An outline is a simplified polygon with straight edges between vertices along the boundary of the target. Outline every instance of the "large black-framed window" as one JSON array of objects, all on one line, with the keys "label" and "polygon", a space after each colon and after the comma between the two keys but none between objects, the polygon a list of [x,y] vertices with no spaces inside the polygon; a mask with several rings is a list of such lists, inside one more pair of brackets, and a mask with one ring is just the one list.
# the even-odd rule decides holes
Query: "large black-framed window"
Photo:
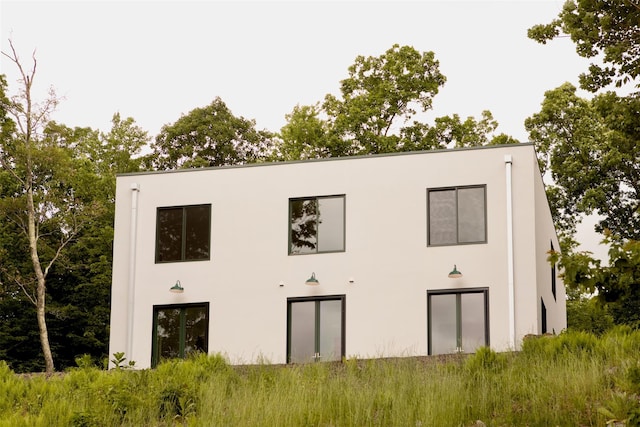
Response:
[{"label": "large black-framed window", "polygon": [[156,234],[156,254],[155,259],[156,263],[204,260],[210,260],[211,204],[206,204],[198,205],[167,207],[159,207],[157,211]]},{"label": "large black-framed window", "polygon": [[474,186],[464,186],[427,189],[427,246],[436,246],[466,244],[487,243],[486,206],[486,185],[476,185]]},{"label": "large black-framed window", "polygon": [[345,332],[346,298],[345,294],[328,296],[287,298],[287,363],[304,363],[322,361],[340,361],[345,355]]},{"label": "large black-framed window", "polygon": [[480,347],[489,345],[489,309],[488,288],[467,288],[465,289],[452,289],[427,291],[428,351],[429,355],[459,353],[471,353]]},{"label": "large black-framed window", "polygon": [[157,305],[153,307],[152,359],[151,366],[156,366],[161,360],[175,358],[183,358],[194,352],[208,353],[209,307],[208,303],[196,303],[177,305]]},{"label": "large black-framed window", "polygon": [[335,195],[331,196],[324,196],[297,198],[289,198],[289,247],[288,251],[289,255],[309,254],[345,251],[345,195]]}]

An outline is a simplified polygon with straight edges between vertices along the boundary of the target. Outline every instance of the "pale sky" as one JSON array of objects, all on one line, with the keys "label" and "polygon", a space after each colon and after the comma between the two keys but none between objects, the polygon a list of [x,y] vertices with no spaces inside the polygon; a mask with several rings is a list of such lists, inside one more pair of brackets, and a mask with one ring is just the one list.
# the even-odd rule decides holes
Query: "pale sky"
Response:
[{"label": "pale sky", "polygon": [[[285,116],[296,104],[310,105],[322,100],[327,93],[339,95],[339,82],[348,76],[347,69],[358,55],[379,56],[394,44],[409,45],[420,51],[433,51],[447,82],[436,96],[426,120],[455,113],[480,118],[482,110],[490,110],[500,125],[497,131],[527,142],[524,119],[539,111],[545,92],[568,81],[578,86],[578,75],[586,69],[588,62],[577,55],[570,38],[561,38],[543,46],[527,38],[527,28],[556,18],[565,0],[511,1],[282,1],[91,1],[0,1],[1,49],[6,52],[11,38],[25,66],[30,64],[31,53],[35,50],[38,63],[34,94],[41,99],[51,85],[65,98],[52,118],[70,127],[81,126],[108,131],[113,113],[132,118],[154,138],[164,124],[174,123],[179,117],[220,97],[235,115],[256,121],[257,128],[277,132],[285,123]],[[10,95],[17,89],[17,69],[2,56],[0,73],[7,75]]]}]

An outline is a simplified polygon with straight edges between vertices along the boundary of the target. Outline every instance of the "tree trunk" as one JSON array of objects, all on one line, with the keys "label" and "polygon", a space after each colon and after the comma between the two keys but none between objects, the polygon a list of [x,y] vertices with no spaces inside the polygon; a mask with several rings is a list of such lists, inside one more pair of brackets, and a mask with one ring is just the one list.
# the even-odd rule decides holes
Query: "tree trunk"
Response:
[{"label": "tree trunk", "polygon": [[36,298],[36,311],[41,345],[45,362],[45,371],[48,375],[54,372],[54,364],[49,342],[47,326],[45,317],[46,283],[46,278],[43,271],[38,254],[35,220],[35,209],[31,179],[28,179],[27,194],[28,228],[28,233],[30,252],[32,262],[37,281]]}]

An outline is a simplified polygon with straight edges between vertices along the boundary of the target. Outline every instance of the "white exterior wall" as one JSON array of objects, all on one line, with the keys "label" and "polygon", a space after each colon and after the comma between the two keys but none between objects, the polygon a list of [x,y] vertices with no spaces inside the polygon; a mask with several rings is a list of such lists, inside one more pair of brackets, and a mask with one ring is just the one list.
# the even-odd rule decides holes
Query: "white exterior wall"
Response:
[{"label": "white exterior wall", "polygon": [[[541,303],[543,299],[547,312],[547,333],[558,333],[567,328],[566,305],[566,291],[558,268],[555,269],[556,285],[556,295],[552,294],[552,266],[548,260],[551,243],[555,251],[560,251],[560,245],[554,227],[541,175],[535,172],[534,177],[536,204],[536,249],[537,271],[538,311],[541,312]],[[542,319],[539,315],[538,333],[542,333]],[[535,166],[537,172],[537,162]]]},{"label": "white exterior wall", "polygon": [[[536,195],[539,186],[533,146],[526,144],[479,148],[248,166],[127,175],[117,178],[110,353],[122,351],[141,368],[151,365],[153,305],[210,302],[208,352],[225,354],[231,363],[252,363],[260,358],[277,364],[286,362],[287,298],[320,295],[346,295],[346,316],[345,325],[346,357],[374,357],[427,355],[427,290],[489,287],[490,345],[497,350],[510,350],[509,342],[505,154],[513,157],[513,221],[516,348],[524,335],[539,332],[540,274],[549,277],[549,265],[544,273],[540,257],[546,262],[546,251],[540,249],[539,239],[555,238],[546,200]],[[486,185],[487,243],[436,247],[427,247],[427,188]],[[288,256],[288,214],[289,198],[346,194],[346,252]],[[156,208],[211,203],[211,260],[155,264]],[[131,254],[132,184],[139,185],[134,266]],[[558,279],[558,307],[553,310],[553,325],[566,325],[562,284]],[[132,348],[128,348],[129,297],[131,284],[134,288]],[[463,274],[461,279],[448,279],[447,275],[455,263]],[[314,271],[321,285],[314,288],[303,284]],[[178,279],[186,290],[181,294],[169,293],[169,289]]]}]

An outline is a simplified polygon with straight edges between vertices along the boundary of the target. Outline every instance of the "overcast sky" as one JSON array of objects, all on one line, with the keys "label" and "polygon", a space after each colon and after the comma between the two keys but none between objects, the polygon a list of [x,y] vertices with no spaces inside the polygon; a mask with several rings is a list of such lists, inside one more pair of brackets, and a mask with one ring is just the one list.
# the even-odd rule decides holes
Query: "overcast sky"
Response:
[{"label": "overcast sky", "polygon": [[[527,142],[524,119],[539,111],[544,92],[569,81],[577,86],[578,74],[586,69],[587,61],[579,57],[571,40],[563,37],[543,46],[527,38],[527,29],[536,24],[547,23],[557,16],[565,0],[511,1],[355,1],[351,2],[333,1],[236,1],[232,2],[212,1],[5,1],[0,1],[1,48],[6,52],[11,38],[24,64],[29,66],[31,53],[35,50],[38,63],[34,95],[42,97],[51,85],[65,98],[52,118],[68,126],[87,126],[108,132],[112,115],[118,111],[123,117],[131,117],[154,137],[164,124],[170,124],[194,108],[207,106],[218,95],[235,115],[255,120],[258,128],[279,131],[295,104],[310,105],[322,100],[327,93],[339,94],[339,84],[358,55],[379,56],[394,44],[409,45],[420,51],[433,51],[447,82],[434,99],[433,108],[425,120],[449,114],[480,117],[482,110],[490,110],[501,126],[497,130]],[[17,69],[2,56],[0,73],[6,74],[11,95],[17,90]]]},{"label": "overcast sky", "polygon": [[[167,1],[69,1],[1,1],[2,50],[7,51],[10,37],[26,65],[34,48],[38,60],[37,87],[42,91],[53,85],[59,95],[66,97],[54,118],[69,126],[88,126],[108,131],[113,112],[132,117],[154,137],[163,125],[175,122],[183,114],[208,104],[219,95],[235,115],[256,120],[258,128],[279,131],[295,104],[308,105],[322,100],[327,93],[339,94],[339,84],[358,55],[379,56],[395,43],[434,53],[447,82],[436,97],[429,118],[455,113],[480,117],[482,110],[489,109],[500,124],[499,130],[526,142],[523,119],[538,111],[544,92],[568,81],[577,84],[577,75],[585,69],[586,62],[577,56],[570,39],[558,39],[543,47],[526,37],[526,30],[534,24],[550,22],[561,9],[563,1],[423,1],[401,2],[361,1],[350,2],[308,1],[271,2]],[[7,75],[11,90],[16,88],[16,69],[2,57],[2,73]]]}]

